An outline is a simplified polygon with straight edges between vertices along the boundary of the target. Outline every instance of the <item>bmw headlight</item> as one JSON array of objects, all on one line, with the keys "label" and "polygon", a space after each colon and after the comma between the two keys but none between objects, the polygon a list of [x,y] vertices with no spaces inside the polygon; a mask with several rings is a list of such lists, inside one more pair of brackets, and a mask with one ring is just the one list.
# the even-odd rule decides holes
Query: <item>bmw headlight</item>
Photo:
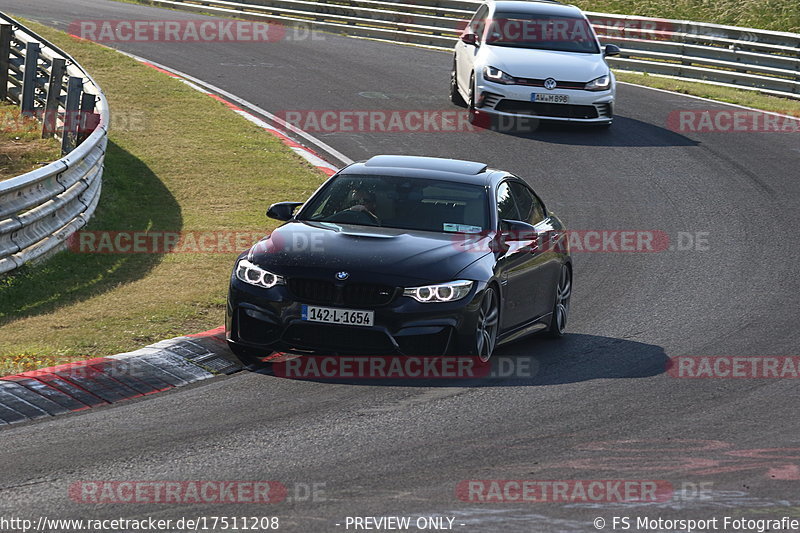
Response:
[{"label": "bmw headlight", "polygon": [[484,78],[492,82],[500,84],[514,84],[515,80],[512,76],[497,68],[490,66],[486,66],[483,72]]},{"label": "bmw headlight", "polygon": [[270,288],[275,286],[284,284],[283,277],[263,269],[246,259],[241,259],[237,265],[235,275],[240,281],[263,288]]},{"label": "bmw headlight", "polygon": [[611,79],[610,75],[604,75],[593,80],[589,82],[585,85],[585,89],[591,91],[602,91],[610,89]]},{"label": "bmw headlight", "polygon": [[449,282],[440,284],[408,288],[404,289],[403,295],[410,297],[421,303],[450,302],[459,300],[468,295],[474,283],[473,281],[463,280]]}]

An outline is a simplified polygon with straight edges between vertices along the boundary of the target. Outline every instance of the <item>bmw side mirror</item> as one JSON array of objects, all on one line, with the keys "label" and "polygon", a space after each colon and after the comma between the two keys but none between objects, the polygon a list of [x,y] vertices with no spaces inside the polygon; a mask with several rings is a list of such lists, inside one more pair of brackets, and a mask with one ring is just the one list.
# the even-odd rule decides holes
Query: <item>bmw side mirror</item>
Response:
[{"label": "bmw side mirror", "polygon": [[619,47],[617,45],[611,44],[607,44],[605,47],[603,55],[606,57],[612,56],[616,56],[620,55],[621,51]]},{"label": "bmw side mirror", "polygon": [[538,233],[535,227],[527,222],[521,221],[503,219],[501,222],[501,234],[505,242],[532,241],[537,239]]},{"label": "bmw side mirror", "polygon": [[469,45],[478,46],[478,38],[477,34],[469,32],[465,32],[467,33],[462,34],[461,38],[460,38],[462,42]]},{"label": "bmw side mirror", "polygon": [[294,211],[297,207],[303,204],[303,202],[282,202],[271,205],[267,211],[266,216],[275,219],[282,221],[292,220]]}]

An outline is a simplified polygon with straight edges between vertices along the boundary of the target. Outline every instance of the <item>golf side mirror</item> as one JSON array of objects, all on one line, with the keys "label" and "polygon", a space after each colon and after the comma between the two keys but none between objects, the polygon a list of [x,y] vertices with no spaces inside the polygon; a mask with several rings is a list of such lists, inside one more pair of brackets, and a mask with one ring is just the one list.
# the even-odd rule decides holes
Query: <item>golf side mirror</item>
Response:
[{"label": "golf side mirror", "polygon": [[469,45],[478,46],[478,36],[474,33],[468,32],[461,35],[461,41]]}]

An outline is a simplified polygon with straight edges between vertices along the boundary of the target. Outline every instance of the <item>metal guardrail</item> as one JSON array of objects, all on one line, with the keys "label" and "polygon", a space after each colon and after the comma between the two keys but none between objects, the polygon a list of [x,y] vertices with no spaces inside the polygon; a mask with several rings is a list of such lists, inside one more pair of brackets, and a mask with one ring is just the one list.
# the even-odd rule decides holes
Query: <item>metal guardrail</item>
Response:
[{"label": "metal guardrail", "polygon": [[0,182],[0,275],[31,261],[40,258],[65,246],[69,236],[86,224],[96,208],[100,194],[109,119],[108,103],[100,88],[73,58],[0,12],[0,98],[20,105],[23,114],[39,118],[42,122],[42,137],[53,136],[62,140],[63,158],[34,171]]},{"label": "metal guardrail", "polygon": [[[616,69],[667,76],[712,84],[751,90],[784,97],[800,98],[800,34],[743,28],[687,21],[586,12],[602,42],[620,45],[622,55],[609,58],[609,63]],[[406,3],[377,0],[138,0],[143,3],[247,19],[295,24],[309,24],[322,30],[446,49],[451,49],[480,2],[476,0],[416,0]]]}]

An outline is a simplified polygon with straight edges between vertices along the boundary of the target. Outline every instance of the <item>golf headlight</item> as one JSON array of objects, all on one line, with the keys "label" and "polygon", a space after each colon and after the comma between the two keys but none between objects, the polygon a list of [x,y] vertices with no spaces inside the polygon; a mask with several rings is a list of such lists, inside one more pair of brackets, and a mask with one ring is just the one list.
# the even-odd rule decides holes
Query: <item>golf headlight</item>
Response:
[{"label": "golf headlight", "polygon": [[405,288],[403,295],[410,297],[421,303],[448,302],[456,301],[461,299],[468,295],[474,283],[473,281],[461,280],[446,283],[409,288]]},{"label": "golf headlight", "polygon": [[241,281],[256,286],[264,288],[270,288],[275,286],[284,284],[283,277],[263,269],[260,267],[245,259],[241,259],[237,265],[235,275]]},{"label": "golf headlight", "polygon": [[585,85],[585,89],[591,91],[599,91],[608,90],[611,83],[611,79],[610,75],[604,75],[593,80],[589,82]]},{"label": "golf headlight", "polygon": [[513,77],[499,69],[491,66],[486,66],[483,72],[484,78],[492,82],[500,84],[511,84],[515,83],[515,79]]}]

